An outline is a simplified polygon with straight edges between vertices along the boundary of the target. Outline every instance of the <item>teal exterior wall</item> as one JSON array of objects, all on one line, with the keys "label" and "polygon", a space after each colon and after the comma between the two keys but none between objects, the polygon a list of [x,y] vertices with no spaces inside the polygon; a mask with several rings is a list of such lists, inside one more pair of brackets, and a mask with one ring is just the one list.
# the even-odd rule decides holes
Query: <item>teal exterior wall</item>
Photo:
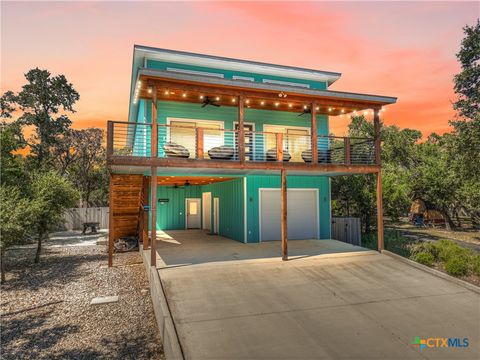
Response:
[{"label": "teal exterior wall", "polygon": [[[244,191],[243,178],[239,178],[233,180],[217,183],[199,186],[200,185],[192,185],[187,187],[175,188],[168,186],[157,186],[157,220],[156,226],[157,230],[178,230],[185,229],[186,225],[185,208],[185,198],[202,198],[202,193],[211,192],[211,229],[213,229],[213,208],[214,198],[219,198],[219,217],[220,221],[219,234],[232,239],[243,242],[244,240]],[[158,199],[168,199],[168,202],[160,203]]]},{"label": "teal exterior wall", "polygon": [[327,90],[327,82],[316,81],[286,77],[275,76],[258,73],[234,71],[229,70],[206,67],[183,64],[153,60],[147,60],[146,64],[147,68],[159,70],[165,70],[168,68],[174,68],[178,69],[198,71],[222,74],[224,79],[233,79],[233,76],[240,76],[253,78],[255,82],[259,82],[262,83],[264,79],[282,81],[305,84],[310,86],[311,89]]},{"label": "teal exterior wall", "polygon": [[[331,238],[330,209],[330,186],[328,177],[320,176],[287,176],[287,188],[315,188],[319,190],[319,229],[320,239],[327,239]],[[248,175],[247,180],[247,242],[251,243],[259,242],[259,188],[280,188],[281,182],[280,176],[268,176]]]}]

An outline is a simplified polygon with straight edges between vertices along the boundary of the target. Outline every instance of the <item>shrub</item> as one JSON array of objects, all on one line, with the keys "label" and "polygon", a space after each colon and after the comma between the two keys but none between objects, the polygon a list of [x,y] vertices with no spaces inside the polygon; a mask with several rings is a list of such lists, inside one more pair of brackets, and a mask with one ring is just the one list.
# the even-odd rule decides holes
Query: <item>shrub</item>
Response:
[{"label": "shrub", "polygon": [[475,275],[480,276],[480,255],[476,255],[472,258],[471,263],[472,267],[472,271]]},{"label": "shrub", "polygon": [[416,252],[411,258],[411,260],[415,261],[421,264],[429,266],[432,266],[435,260],[434,256],[429,252]]},{"label": "shrub", "polygon": [[461,247],[452,241],[442,240],[435,244],[438,250],[438,259],[446,263],[452,258],[457,257],[469,257],[471,254],[471,250]]},{"label": "shrub", "polygon": [[429,242],[423,242],[422,240],[422,242],[415,244],[411,246],[411,253],[414,255],[418,253],[428,253],[432,255],[435,261],[439,260],[438,259],[438,255],[439,251],[435,243]]},{"label": "shrub", "polygon": [[449,274],[456,277],[461,276],[463,276],[467,274],[469,269],[468,262],[468,257],[460,256],[453,256],[446,262],[445,267],[445,271]]}]

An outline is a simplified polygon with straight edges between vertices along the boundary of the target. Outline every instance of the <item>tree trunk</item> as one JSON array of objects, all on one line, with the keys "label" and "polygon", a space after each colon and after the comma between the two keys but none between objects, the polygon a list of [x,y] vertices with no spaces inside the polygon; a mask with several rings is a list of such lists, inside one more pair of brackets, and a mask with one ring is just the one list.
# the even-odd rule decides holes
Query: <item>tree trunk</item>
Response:
[{"label": "tree trunk", "polygon": [[442,214],[445,220],[446,230],[448,231],[452,231],[455,227],[455,225],[452,220],[448,213],[445,209],[443,209]]},{"label": "tree trunk", "polygon": [[6,269],[4,255],[5,250],[1,249],[0,250],[0,259],[1,275],[1,279],[0,281],[2,284],[5,283],[6,279]]},{"label": "tree trunk", "polygon": [[35,257],[34,263],[39,263],[41,250],[42,248],[42,242],[44,235],[43,231],[39,236],[38,238],[37,249]]}]

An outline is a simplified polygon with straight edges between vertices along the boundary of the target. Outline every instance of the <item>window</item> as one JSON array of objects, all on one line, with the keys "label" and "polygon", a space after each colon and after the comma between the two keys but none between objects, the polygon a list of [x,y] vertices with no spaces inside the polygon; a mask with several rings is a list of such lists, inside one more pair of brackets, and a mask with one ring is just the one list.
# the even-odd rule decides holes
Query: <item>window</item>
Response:
[{"label": "window", "polygon": [[198,203],[194,201],[190,201],[189,204],[189,215],[197,215],[198,209],[197,204]]},{"label": "window", "polygon": [[223,126],[222,122],[217,122],[197,120],[190,121],[172,120],[170,123],[170,141],[183,146],[189,150],[190,158],[194,158],[196,150],[196,128],[199,127],[204,129],[204,150],[205,152],[214,147],[223,145],[223,134],[221,130]]},{"label": "window", "polygon": [[265,137],[266,150],[272,149],[276,149],[276,135],[272,133],[283,133],[283,147],[292,157],[290,161],[295,162],[299,162],[303,161],[301,156],[302,152],[310,148],[310,132],[308,128],[294,127],[289,127],[274,125],[264,125],[264,131],[273,134],[266,134]]}]

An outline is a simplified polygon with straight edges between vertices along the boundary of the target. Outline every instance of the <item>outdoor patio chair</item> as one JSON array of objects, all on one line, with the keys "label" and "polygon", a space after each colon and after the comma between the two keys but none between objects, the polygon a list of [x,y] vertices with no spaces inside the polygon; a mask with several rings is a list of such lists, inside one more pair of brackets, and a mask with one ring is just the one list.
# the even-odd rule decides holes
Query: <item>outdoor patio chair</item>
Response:
[{"label": "outdoor patio chair", "polygon": [[168,142],[163,145],[163,148],[167,157],[189,158],[190,155],[188,149],[181,145],[173,142]]},{"label": "outdoor patio chair", "polygon": [[211,148],[208,152],[210,159],[217,160],[231,160],[234,156],[234,152],[235,154],[233,147],[226,145],[221,145],[223,146],[219,146]]},{"label": "outdoor patio chair", "polygon": [[[330,150],[320,149],[319,148],[317,152],[318,156],[318,163],[331,163],[331,161]],[[311,149],[307,149],[307,150],[302,151],[301,156],[305,163],[311,163],[312,161],[312,153]]]},{"label": "outdoor patio chair", "polygon": [[[269,149],[266,153],[266,160],[269,161],[277,161],[277,152],[276,148],[271,148],[273,149]],[[286,150],[284,148],[283,153],[283,161],[286,162],[290,161],[291,157],[290,153]]]}]

